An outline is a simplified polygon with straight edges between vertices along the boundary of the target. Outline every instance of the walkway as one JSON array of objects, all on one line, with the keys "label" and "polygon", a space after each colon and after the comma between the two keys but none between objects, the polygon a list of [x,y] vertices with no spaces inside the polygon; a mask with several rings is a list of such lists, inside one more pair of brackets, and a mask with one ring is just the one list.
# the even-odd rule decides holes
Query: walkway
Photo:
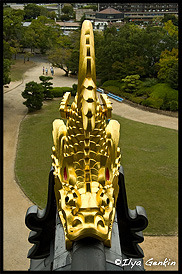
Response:
[{"label": "walkway", "polygon": [[[23,82],[11,83],[9,89],[5,88],[4,91],[4,169],[4,190],[3,194],[4,200],[4,213],[3,217],[4,237],[4,246],[3,250],[4,260],[3,269],[7,271],[10,270],[28,270],[29,266],[29,259],[26,258],[28,251],[32,245],[28,241],[29,230],[26,228],[24,219],[27,210],[32,204],[16,183],[14,172],[14,165],[19,128],[21,122],[27,112],[27,108],[22,104],[24,100],[21,95],[26,83],[33,80],[34,81],[39,82],[39,77],[42,72],[42,66],[49,66],[49,63],[37,63],[37,66],[31,69],[25,73]],[[141,245],[144,251],[145,256],[145,260],[151,258],[163,260],[166,257],[176,261],[178,256],[178,237],[145,237],[145,241]],[[131,107],[123,103],[119,103],[113,100],[113,112],[126,118],[146,123],[152,123],[158,125],[177,129],[178,119],[176,118],[145,112]],[[59,69],[55,69],[55,75],[52,81],[54,86],[72,86],[72,84],[77,83],[77,79],[63,76],[63,71]],[[160,270],[162,266],[154,267],[146,267],[145,265],[146,270]],[[163,267],[163,270],[171,269],[170,267],[166,268]],[[176,270],[178,268],[173,267],[172,270]],[[163,122],[159,122],[161,119]]]}]

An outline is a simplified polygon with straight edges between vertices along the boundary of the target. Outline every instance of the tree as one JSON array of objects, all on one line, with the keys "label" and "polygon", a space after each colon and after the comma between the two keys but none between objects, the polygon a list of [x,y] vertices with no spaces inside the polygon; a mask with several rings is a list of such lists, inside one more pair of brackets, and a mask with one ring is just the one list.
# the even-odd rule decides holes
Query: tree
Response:
[{"label": "tree", "polygon": [[62,48],[57,48],[57,47],[48,52],[48,61],[52,63],[54,67],[56,67],[60,68],[66,72],[65,76],[69,76],[68,75],[70,71],[70,65],[71,51],[70,49]]},{"label": "tree", "polygon": [[64,21],[69,21],[71,17],[72,18],[74,17],[74,13],[73,6],[70,4],[64,4],[63,8],[62,9],[62,13],[63,13],[60,17],[61,20]]},{"label": "tree", "polygon": [[127,75],[138,74],[143,78],[150,77],[157,77],[155,65],[159,60],[162,51],[166,49],[171,51],[173,48],[177,48],[178,44],[177,38],[174,34],[172,37],[169,33],[171,33],[171,28],[173,31],[173,25],[169,24],[164,26],[148,26],[142,29],[138,26],[132,23],[127,23],[119,28],[119,31],[113,26],[105,30],[102,35],[95,35],[96,70],[97,71],[97,75],[101,80],[101,82],[112,79],[117,79],[126,77]]},{"label": "tree", "polygon": [[167,22],[167,21],[171,20],[174,25],[177,26],[178,26],[178,20],[177,16],[176,16],[173,14],[168,14],[166,13],[161,21],[163,23]]},{"label": "tree", "polygon": [[11,66],[12,62],[12,58],[13,50],[9,43],[4,40],[3,41],[3,85],[9,84],[11,82],[10,71]]},{"label": "tree", "polygon": [[164,28],[168,33],[169,35],[177,39],[178,39],[178,28],[177,26],[173,24],[172,20],[170,20],[164,23]]},{"label": "tree", "polygon": [[140,79],[140,76],[138,75],[131,75],[121,80],[126,84],[123,87],[123,89],[124,91],[129,93],[133,93],[137,91],[141,82],[139,79]]},{"label": "tree", "polygon": [[11,80],[10,75],[10,71],[12,60],[12,55],[14,54],[16,60],[16,55],[18,52],[20,48],[20,40],[22,36],[22,29],[23,31],[22,24],[24,12],[20,10],[14,10],[11,8],[3,8],[3,84],[9,84]]},{"label": "tree", "polygon": [[43,88],[44,98],[45,99],[52,99],[54,97],[52,93],[53,88],[52,85],[54,84],[48,81],[54,78],[53,77],[47,76],[40,76],[39,78],[42,82],[41,84]]},{"label": "tree", "polygon": [[72,15],[73,13],[73,6],[70,4],[64,4],[63,9],[62,7],[62,12],[65,14]]},{"label": "tree", "polygon": [[3,62],[3,85],[9,84],[11,80],[10,76],[10,72],[11,62],[9,59],[4,59]]},{"label": "tree", "polygon": [[37,83],[33,81],[32,81],[28,83],[27,82],[25,89],[22,93],[22,97],[26,99],[26,101],[22,103],[27,106],[29,112],[30,112],[41,109],[44,96],[43,89],[42,85]]},{"label": "tree", "polygon": [[49,62],[53,64],[53,66],[60,68],[66,72],[65,76],[68,76],[70,72],[74,74],[78,72],[79,56],[79,32],[76,32],[76,31],[67,36],[65,35],[60,35],[53,47],[47,52]]},{"label": "tree", "polygon": [[24,64],[25,62],[27,57],[27,61],[29,61],[30,57],[34,56],[33,55],[31,52],[26,52],[24,55]]},{"label": "tree", "polygon": [[14,55],[14,59],[16,60],[17,53],[20,51],[20,47],[21,47],[20,43],[17,39],[13,39],[11,40],[12,46],[12,51]]},{"label": "tree", "polygon": [[31,50],[31,52],[33,52],[36,46],[36,41],[37,37],[35,29],[30,26],[26,27],[24,30],[24,34],[22,38],[21,42],[23,49],[26,48],[30,48]]},{"label": "tree", "polygon": [[166,50],[161,53],[161,55],[160,59],[158,63],[156,63],[156,67],[158,71],[158,72],[157,76],[160,81],[169,83],[171,86],[172,87],[177,89],[178,87],[178,49],[173,48],[172,51]]},{"label": "tree", "polygon": [[24,7],[25,16],[24,14],[24,20],[34,19],[41,15],[41,10],[44,9],[44,8],[37,5],[33,3],[30,3],[25,6]]},{"label": "tree", "polygon": [[56,39],[59,37],[61,32],[60,27],[57,27],[54,21],[44,16],[39,16],[36,20],[34,19],[31,24],[28,28],[26,35],[24,39],[24,46],[26,43],[26,46],[29,40],[32,48],[35,48],[33,47],[40,49],[41,53],[44,54],[48,50],[56,43]]},{"label": "tree", "polygon": [[3,58],[11,60],[12,58],[13,51],[12,47],[11,47],[9,42],[6,42],[4,39],[3,41]]},{"label": "tree", "polygon": [[14,10],[10,8],[6,9],[3,9],[3,38],[5,41],[10,43],[10,46],[13,39],[18,41],[21,39],[22,35],[23,26],[22,24],[24,13],[23,11],[19,10]]}]

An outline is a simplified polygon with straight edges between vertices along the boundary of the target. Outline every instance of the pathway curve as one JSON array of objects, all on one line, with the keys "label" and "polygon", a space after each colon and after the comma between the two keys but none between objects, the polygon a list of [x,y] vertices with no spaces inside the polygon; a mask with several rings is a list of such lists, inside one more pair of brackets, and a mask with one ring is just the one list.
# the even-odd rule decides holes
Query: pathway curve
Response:
[{"label": "pathway curve", "polygon": [[[4,159],[3,163],[4,175],[4,189],[3,196],[4,200],[3,223],[3,237],[3,254],[4,258],[3,263],[3,269],[7,271],[14,270],[28,270],[29,266],[29,260],[26,256],[28,251],[32,245],[28,241],[29,230],[25,225],[25,215],[27,210],[32,204],[16,183],[14,173],[14,165],[18,135],[20,123],[27,113],[27,108],[22,104],[24,100],[21,95],[26,83],[33,80],[34,81],[39,82],[39,77],[42,72],[42,66],[49,66],[49,63],[37,63],[36,67],[29,70],[24,74],[24,80],[16,83],[11,83],[9,89],[4,89],[4,140]],[[144,262],[150,258],[164,260],[166,257],[177,262],[178,254],[178,237],[145,237],[144,241],[141,245],[144,251],[145,257]],[[113,112],[126,118],[141,122],[163,126],[175,129],[177,129],[178,119],[176,118],[164,116],[146,112],[139,110],[122,103],[118,103],[112,99],[113,105]],[[63,71],[59,69],[55,69],[55,75],[52,81],[54,86],[72,86],[73,83],[77,83],[77,79],[63,76]],[[145,266],[146,270],[177,270],[177,266],[171,268],[170,266],[165,267],[159,266]],[[158,121],[162,119],[162,123]]]},{"label": "pathway curve", "polygon": [[159,114],[147,111],[137,108],[131,106],[123,102],[121,103],[117,101],[110,98],[109,98],[112,103],[113,109],[113,113],[114,113],[125,118],[136,121],[149,124],[151,125],[155,125],[159,126],[173,129],[178,130],[178,118],[174,117],[166,116],[168,115]]}]

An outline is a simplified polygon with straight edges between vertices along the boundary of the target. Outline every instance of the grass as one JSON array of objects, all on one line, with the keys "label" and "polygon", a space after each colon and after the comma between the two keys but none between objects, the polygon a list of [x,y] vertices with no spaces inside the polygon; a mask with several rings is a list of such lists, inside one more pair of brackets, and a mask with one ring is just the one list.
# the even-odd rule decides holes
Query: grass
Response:
[{"label": "grass", "polygon": [[[119,147],[120,146],[122,155],[121,164],[124,166],[126,190],[129,209],[133,209],[138,205],[143,206],[147,212],[149,224],[145,231],[146,235],[173,235],[177,233],[178,217],[178,132],[174,130],[132,121],[113,114],[113,119],[118,120],[121,126]],[[19,138],[15,168],[16,176],[20,185],[23,190],[31,200],[42,208],[46,206],[48,185],[48,177],[51,166],[51,148],[53,144],[52,139],[52,122],[60,116],[58,109],[60,100],[53,100],[45,104],[42,110],[38,111],[34,114],[29,114],[21,124]]]},{"label": "grass", "polygon": [[25,72],[27,70],[35,66],[36,65],[35,62],[31,61],[26,61],[25,64],[23,60],[14,60],[14,64],[11,66],[10,77],[12,82],[15,81],[17,81],[22,80],[23,76],[23,75]]}]

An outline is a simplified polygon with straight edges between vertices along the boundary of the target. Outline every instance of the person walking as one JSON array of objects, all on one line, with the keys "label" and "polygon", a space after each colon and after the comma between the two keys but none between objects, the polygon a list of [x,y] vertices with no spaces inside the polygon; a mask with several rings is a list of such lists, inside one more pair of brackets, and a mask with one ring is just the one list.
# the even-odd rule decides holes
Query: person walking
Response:
[{"label": "person walking", "polygon": [[44,74],[45,69],[43,65],[43,76]]},{"label": "person walking", "polygon": [[54,72],[53,67],[50,68],[52,76],[54,75]]},{"label": "person walking", "polygon": [[48,69],[46,67],[45,72],[46,70],[46,75],[48,75]]}]

